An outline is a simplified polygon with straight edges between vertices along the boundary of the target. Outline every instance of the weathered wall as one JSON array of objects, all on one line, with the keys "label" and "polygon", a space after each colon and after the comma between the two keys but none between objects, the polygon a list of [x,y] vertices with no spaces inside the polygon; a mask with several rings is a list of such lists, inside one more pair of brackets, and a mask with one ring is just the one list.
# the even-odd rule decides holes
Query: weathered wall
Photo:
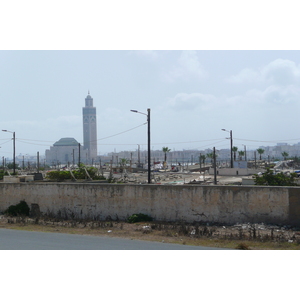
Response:
[{"label": "weathered wall", "polygon": [[253,222],[280,223],[300,225],[300,187],[290,187],[220,186],[178,185],[179,186],[156,185],[95,184],[91,183],[0,183],[0,211],[4,211],[10,205],[19,203],[20,200],[25,200],[29,205],[37,203],[43,213],[51,212],[55,214],[59,212],[81,218],[90,217],[103,219],[110,215],[113,219],[117,217],[122,220],[134,213],[144,213],[150,215],[156,220],[174,221],[183,220],[190,222],[194,221],[219,222],[230,224],[238,222]]}]

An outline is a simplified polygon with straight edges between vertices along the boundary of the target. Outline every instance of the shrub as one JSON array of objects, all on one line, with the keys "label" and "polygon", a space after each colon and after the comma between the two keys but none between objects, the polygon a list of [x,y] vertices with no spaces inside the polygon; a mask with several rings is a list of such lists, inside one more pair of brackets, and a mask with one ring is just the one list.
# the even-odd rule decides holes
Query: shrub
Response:
[{"label": "shrub", "polygon": [[249,246],[247,244],[243,243],[239,243],[236,247],[235,249],[242,250],[250,250]]},{"label": "shrub", "polygon": [[260,176],[256,174],[254,175],[254,179],[255,185],[259,185],[276,186],[295,186],[298,184],[295,182],[296,176],[295,172],[290,174],[291,175],[286,175],[283,173],[274,174],[273,171],[268,168],[266,172]]},{"label": "shrub", "polygon": [[3,180],[3,177],[8,175],[7,171],[4,172],[3,170],[0,170],[0,180]]},{"label": "shrub", "polygon": [[20,204],[14,205],[9,206],[7,210],[3,212],[7,215],[12,216],[29,216],[29,213],[30,209],[27,203],[23,200],[18,203]]},{"label": "shrub", "polygon": [[[72,179],[70,172],[71,171],[64,171],[52,170],[54,171],[49,171],[45,177],[51,180],[63,181],[65,180]],[[106,179],[105,177],[97,175],[98,170],[94,167],[86,167],[86,169],[90,176],[93,180],[102,180]],[[87,177],[84,167],[85,166],[81,164],[80,168],[73,170],[74,177],[77,179],[86,179]]]},{"label": "shrub", "polygon": [[129,223],[144,222],[152,221],[153,219],[153,218],[145,214],[140,213],[138,214],[134,214],[128,218],[127,222]]},{"label": "shrub", "polygon": [[62,181],[67,179],[71,179],[71,175],[69,171],[62,171],[52,170],[54,171],[49,171],[46,176],[46,178],[51,179],[49,180],[53,180]]}]

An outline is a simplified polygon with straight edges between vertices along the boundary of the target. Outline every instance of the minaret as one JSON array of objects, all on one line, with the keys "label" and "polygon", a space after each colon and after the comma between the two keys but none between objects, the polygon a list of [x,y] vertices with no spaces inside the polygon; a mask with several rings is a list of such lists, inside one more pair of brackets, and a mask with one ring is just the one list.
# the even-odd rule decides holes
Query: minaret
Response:
[{"label": "minaret", "polygon": [[89,91],[88,90],[88,94],[85,100],[85,107],[83,107],[83,143],[84,141],[83,149],[87,149],[88,151],[88,158],[91,163],[91,159],[96,159],[97,155],[97,128],[96,113],[96,109],[93,105],[93,99],[90,95]]}]

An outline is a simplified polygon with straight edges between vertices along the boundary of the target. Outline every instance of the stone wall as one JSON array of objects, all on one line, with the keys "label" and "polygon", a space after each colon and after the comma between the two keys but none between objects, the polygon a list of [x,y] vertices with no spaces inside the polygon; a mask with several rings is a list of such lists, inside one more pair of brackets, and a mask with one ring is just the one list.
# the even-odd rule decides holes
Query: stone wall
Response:
[{"label": "stone wall", "polygon": [[234,186],[216,186],[182,185],[173,186],[167,185],[143,185],[76,183],[0,183],[0,212],[13,205],[24,199],[29,205],[38,204],[41,212],[64,215],[80,218],[89,218],[104,219],[109,216],[113,219],[118,218],[122,220],[135,213],[142,213],[150,215],[156,220],[167,221],[178,221],[183,220],[189,222],[197,221],[210,222],[221,222],[225,224],[233,224],[239,222],[253,222],[276,223],[296,225],[300,225],[300,187],[278,187]]}]

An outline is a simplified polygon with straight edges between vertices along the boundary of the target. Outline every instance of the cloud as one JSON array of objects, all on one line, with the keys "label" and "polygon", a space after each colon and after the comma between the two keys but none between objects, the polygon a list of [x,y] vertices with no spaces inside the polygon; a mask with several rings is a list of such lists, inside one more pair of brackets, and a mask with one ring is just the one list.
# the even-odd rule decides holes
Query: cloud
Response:
[{"label": "cloud", "polygon": [[241,70],[237,75],[233,75],[226,79],[227,82],[234,83],[254,82],[258,80],[260,75],[259,72],[253,70],[248,68]]},{"label": "cloud", "polygon": [[276,85],[288,85],[293,84],[297,82],[299,83],[300,77],[300,66],[297,66],[293,61],[281,59],[276,59],[265,66],[258,70],[254,70],[250,68],[246,68],[240,71],[237,75],[233,75],[224,80],[227,82],[236,84],[249,83],[261,83],[269,85],[275,84]]},{"label": "cloud", "polygon": [[266,66],[262,69],[261,74],[263,79],[269,82],[276,84],[283,85],[292,84],[296,82],[298,80],[299,82],[300,76],[300,69],[294,62],[289,60],[277,59]]},{"label": "cloud", "polygon": [[263,98],[266,103],[279,104],[290,104],[299,101],[300,89],[296,87],[291,85],[283,87],[279,86],[277,86],[271,85],[273,86],[269,86],[266,90],[264,90],[262,94]]},{"label": "cloud", "polygon": [[179,93],[174,97],[169,99],[167,103],[167,107],[176,110],[193,110],[200,106],[201,106],[202,109],[208,109],[208,107],[213,106],[216,100],[216,99],[213,95],[197,93],[193,93],[189,94],[185,93]]},{"label": "cloud", "polygon": [[194,78],[200,80],[205,78],[209,75],[207,73],[201,65],[198,58],[196,51],[182,51],[181,55],[177,61],[176,65],[173,66],[170,71],[167,72],[162,75],[163,79],[169,82],[173,82],[177,80],[188,80]]}]

